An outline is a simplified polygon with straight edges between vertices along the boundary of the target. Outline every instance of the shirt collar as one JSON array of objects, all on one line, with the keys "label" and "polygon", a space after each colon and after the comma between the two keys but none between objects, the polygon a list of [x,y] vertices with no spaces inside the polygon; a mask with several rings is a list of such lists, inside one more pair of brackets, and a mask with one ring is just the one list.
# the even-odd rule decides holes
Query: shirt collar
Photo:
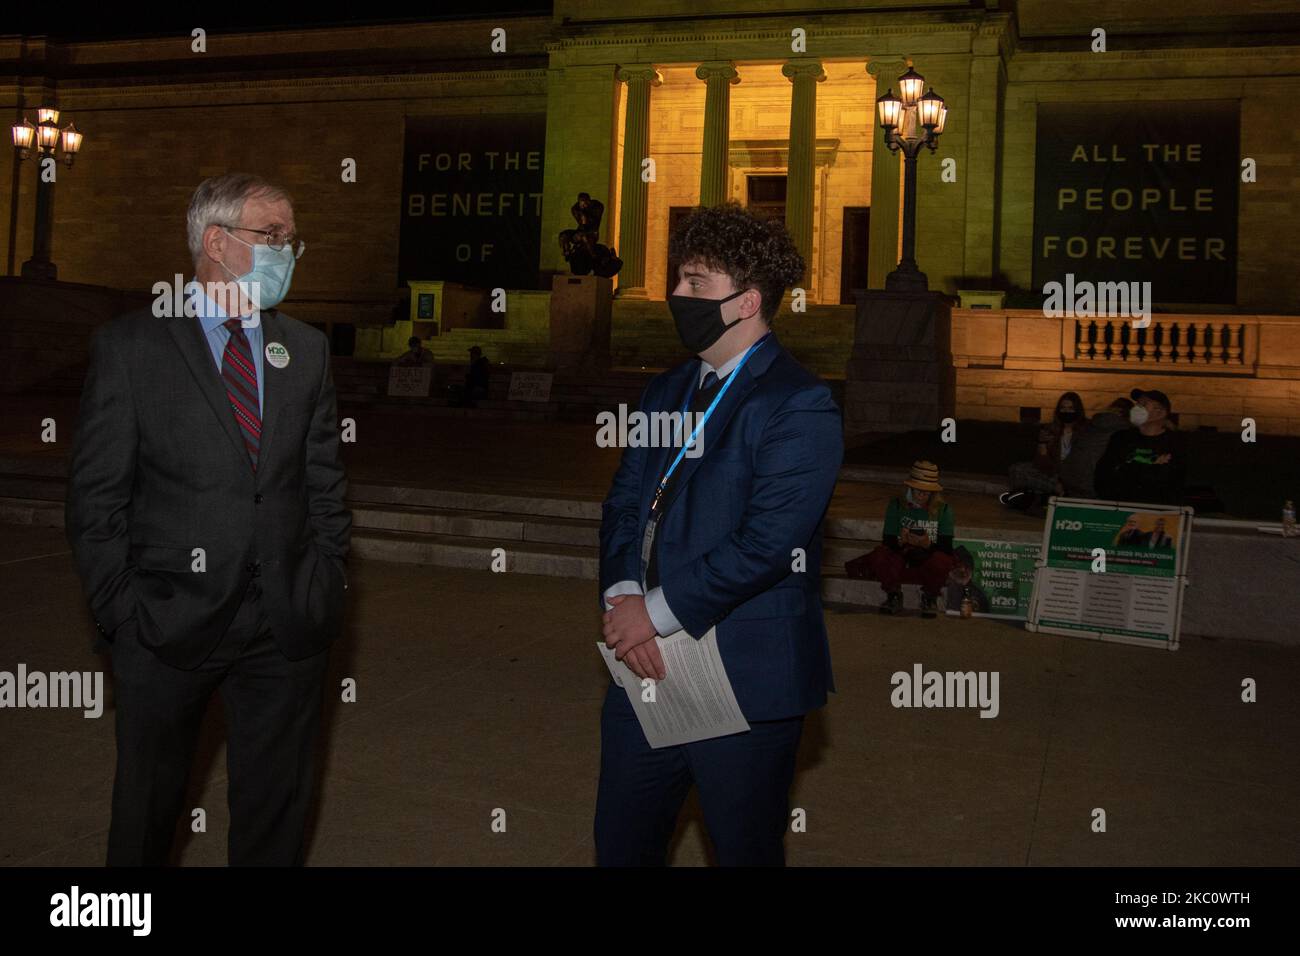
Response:
[{"label": "shirt collar", "polygon": [[[743,358],[748,350],[743,350],[719,367],[715,369],[701,358],[701,365],[698,382],[701,387],[709,371],[714,371],[720,382],[732,373]],[[764,337],[771,334],[769,331]],[[760,342],[764,339],[760,338]]]},{"label": "shirt collar", "polygon": [[[221,325],[229,318],[224,310],[206,294],[198,280],[191,278],[191,288],[197,289],[193,293],[196,311],[204,332],[209,333]],[[259,310],[255,310],[252,314],[243,320],[243,327],[247,330],[258,329],[260,325],[261,316]]]}]

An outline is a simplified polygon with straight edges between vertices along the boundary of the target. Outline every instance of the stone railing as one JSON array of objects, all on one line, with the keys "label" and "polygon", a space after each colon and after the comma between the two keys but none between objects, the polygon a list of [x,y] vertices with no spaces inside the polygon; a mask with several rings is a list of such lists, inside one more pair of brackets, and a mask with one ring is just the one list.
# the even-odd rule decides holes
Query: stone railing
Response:
[{"label": "stone railing", "polygon": [[1198,374],[1247,375],[1270,378],[1300,378],[1300,316],[1256,315],[1201,315],[1179,314],[1152,315],[1148,327],[1135,327],[1137,320],[1122,318],[1046,317],[1038,310],[1002,310],[956,309],[952,313],[952,350],[955,367],[999,367],[1011,369],[1060,369],[1188,372]]},{"label": "stone railing", "polygon": [[1134,328],[1132,319],[1045,317],[1040,310],[953,309],[951,339],[956,416],[982,420],[1019,421],[1034,407],[1048,417],[1060,393],[1070,390],[1080,393],[1087,409],[1099,409],[1134,387],[1161,389],[1171,396],[1182,427],[1241,428],[1243,419],[1252,418],[1263,433],[1300,435],[1300,316],[1157,314],[1146,328]]},{"label": "stone railing", "polygon": [[1193,317],[1157,318],[1153,316],[1148,327],[1137,327],[1131,319],[1073,319],[1062,324],[1063,352],[1067,366],[1085,362],[1089,367],[1111,364],[1185,368],[1200,372],[1238,374],[1255,365],[1258,347],[1258,323],[1212,317],[1204,319]]}]

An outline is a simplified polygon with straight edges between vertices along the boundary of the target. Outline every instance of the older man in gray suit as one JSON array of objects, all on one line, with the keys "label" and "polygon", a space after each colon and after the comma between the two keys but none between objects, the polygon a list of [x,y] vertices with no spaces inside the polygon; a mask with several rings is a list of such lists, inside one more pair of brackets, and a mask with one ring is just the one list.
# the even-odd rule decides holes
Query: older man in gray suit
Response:
[{"label": "older man in gray suit", "polygon": [[201,183],[188,210],[188,241],[195,269],[180,315],[161,316],[159,307],[121,316],[96,331],[73,452],[66,512],[67,531],[97,628],[111,649],[116,705],[117,758],[108,853],[110,866],[166,863],[179,815],[201,718],[212,692],[220,689],[227,723],[231,864],[291,865],[301,863],[329,646],[342,628],[350,531],[328,343],[319,331],[277,312],[302,251],[290,198],[283,190],[253,175],[227,174]]}]

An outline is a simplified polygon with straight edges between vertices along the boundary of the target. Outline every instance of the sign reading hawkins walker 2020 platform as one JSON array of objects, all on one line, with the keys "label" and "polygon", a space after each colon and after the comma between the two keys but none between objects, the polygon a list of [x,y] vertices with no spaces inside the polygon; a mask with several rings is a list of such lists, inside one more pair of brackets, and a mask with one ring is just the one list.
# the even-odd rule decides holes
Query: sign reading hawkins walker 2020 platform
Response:
[{"label": "sign reading hawkins walker 2020 platform", "polygon": [[536,289],[538,284],[545,133],[545,113],[408,117],[406,123],[399,261],[399,285],[411,279],[448,280],[488,288]]},{"label": "sign reading hawkins walker 2020 platform", "polygon": [[1038,109],[1035,184],[1033,280],[1036,289],[1072,273],[1076,281],[1109,282],[1151,281],[1151,298],[1162,303],[1235,303],[1239,172],[1239,102],[1211,101],[1063,104],[1043,102]]},{"label": "sign reading hawkins walker 2020 platform", "polygon": [[1188,508],[1134,505],[1081,499],[1056,498],[1048,510],[1043,547],[1028,615],[1027,629],[1092,637],[1096,639],[1175,649],[1178,644],[1192,510]]}]

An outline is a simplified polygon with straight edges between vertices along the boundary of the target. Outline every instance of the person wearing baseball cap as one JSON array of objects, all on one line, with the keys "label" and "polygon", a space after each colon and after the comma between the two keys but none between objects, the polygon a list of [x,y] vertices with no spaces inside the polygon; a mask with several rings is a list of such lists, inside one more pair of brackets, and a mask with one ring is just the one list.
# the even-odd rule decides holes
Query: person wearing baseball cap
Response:
[{"label": "person wearing baseball cap", "polygon": [[1171,404],[1167,395],[1162,391],[1153,389],[1151,390],[1143,390],[1135,388],[1130,392],[1130,397],[1135,404],[1142,404],[1141,400],[1145,398],[1162,407],[1167,416],[1172,410]]},{"label": "person wearing baseball cap", "polygon": [[1170,419],[1172,405],[1167,395],[1159,390],[1134,389],[1130,392],[1134,405],[1129,414],[1132,427],[1113,434],[1096,468],[1095,481],[1098,497],[1107,500],[1147,503],[1180,504],[1187,467],[1185,450]]}]

